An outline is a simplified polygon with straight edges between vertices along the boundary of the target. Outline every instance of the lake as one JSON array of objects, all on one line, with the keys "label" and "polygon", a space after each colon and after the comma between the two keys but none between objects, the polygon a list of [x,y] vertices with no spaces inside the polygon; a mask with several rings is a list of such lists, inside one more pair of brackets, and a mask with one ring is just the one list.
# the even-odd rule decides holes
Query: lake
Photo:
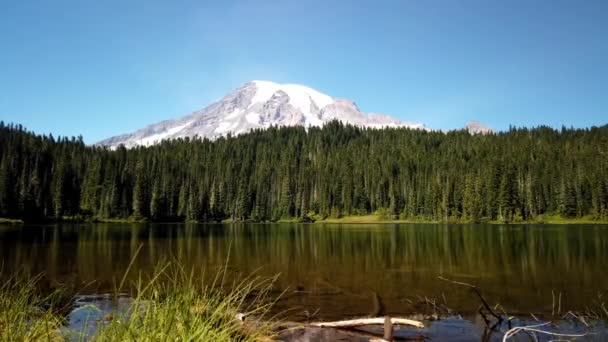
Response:
[{"label": "lake", "polygon": [[303,319],[316,311],[316,319],[334,319],[371,314],[411,314],[420,310],[420,302],[429,300],[444,304],[463,315],[475,313],[480,301],[466,288],[440,280],[439,276],[479,286],[490,305],[499,304],[510,314],[551,313],[561,296],[561,311],[581,310],[597,301],[602,294],[608,294],[608,226],[592,225],[503,225],[357,224],[346,225],[300,224],[56,224],[0,226],[0,255],[5,276],[22,269],[46,274],[41,286],[68,286],[83,294],[106,293],[119,281],[139,248],[129,279],[136,279],[137,272],[150,273],[160,261],[177,260],[186,268],[211,277],[225,266],[227,280],[254,273],[263,276],[279,275],[275,287],[278,293],[286,290],[275,310],[283,312],[291,319]]}]

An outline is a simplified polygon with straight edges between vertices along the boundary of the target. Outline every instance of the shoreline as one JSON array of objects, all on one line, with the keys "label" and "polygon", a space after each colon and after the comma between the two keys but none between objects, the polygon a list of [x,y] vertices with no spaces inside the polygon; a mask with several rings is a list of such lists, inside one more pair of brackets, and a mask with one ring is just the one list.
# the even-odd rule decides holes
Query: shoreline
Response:
[{"label": "shoreline", "polygon": [[340,218],[330,218],[313,222],[321,224],[439,224],[462,225],[482,224],[495,225],[513,225],[524,224],[547,225],[590,224],[603,225],[608,224],[608,220],[595,220],[587,217],[577,218],[565,218],[553,216],[549,216],[545,218],[539,218],[532,220],[513,221],[509,222],[495,220],[479,221],[477,222],[465,220],[436,220],[414,219],[395,219],[397,220],[385,219],[376,215],[367,215],[363,216],[347,216]]},{"label": "shoreline", "polygon": [[448,220],[410,219],[388,219],[379,215],[353,215],[337,218],[328,218],[320,219],[310,218],[284,218],[274,221],[237,220],[227,219],[220,221],[196,221],[162,220],[158,221],[146,219],[140,219],[128,218],[124,219],[118,218],[99,218],[89,219],[79,218],[47,219],[29,222],[21,219],[12,219],[0,217],[0,224],[15,225],[21,225],[30,223],[35,224],[66,223],[95,223],[140,224],[144,223],[165,224],[184,224],[188,223],[209,224],[235,224],[242,223],[265,224],[279,224],[283,223],[321,225],[326,224],[346,224],[351,225],[374,224],[424,224],[435,225],[439,224],[450,225],[574,225],[578,224],[591,225],[608,225],[608,220],[598,219],[594,219],[589,217],[573,218],[565,218],[558,216],[550,216],[540,217],[533,220],[512,221],[508,222],[496,220],[477,221],[461,220],[462,219]]}]

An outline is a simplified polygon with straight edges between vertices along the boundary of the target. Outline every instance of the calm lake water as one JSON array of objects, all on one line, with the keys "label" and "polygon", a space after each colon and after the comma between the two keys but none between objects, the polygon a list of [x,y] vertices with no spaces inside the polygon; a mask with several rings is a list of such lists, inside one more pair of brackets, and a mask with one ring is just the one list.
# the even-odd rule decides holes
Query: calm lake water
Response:
[{"label": "calm lake water", "polygon": [[0,255],[5,275],[21,269],[45,273],[43,286],[66,284],[85,294],[102,293],[111,291],[115,278],[118,282],[141,244],[141,250],[135,260],[134,270],[150,273],[160,260],[177,259],[188,269],[193,268],[201,274],[211,275],[227,263],[227,278],[256,272],[260,275],[280,275],[276,283],[277,292],[288,289],[275,310],[289,310],[291,318],[304,318],[307,312],[318,311],[317,318],[329,319],[365,315],[378,310],[378,297],[384,314],[405,314],[418,312],[417,303],[425,297],[440,302],[465,315],[475,311],[480,303],[467,289],[439,280],[439,276],[478,285],[491,304],[499,303],[511,314],[527,315],[531,312],[552,312],[553,296],[557,299],[560,293],[562,310],[581,310],[595,302],[603,292],[608,297],[608,226],[578,226],[524,225],[520,226],[383,224],[379,225],[223,224],[61,224],[47,225],[0,226]]}]

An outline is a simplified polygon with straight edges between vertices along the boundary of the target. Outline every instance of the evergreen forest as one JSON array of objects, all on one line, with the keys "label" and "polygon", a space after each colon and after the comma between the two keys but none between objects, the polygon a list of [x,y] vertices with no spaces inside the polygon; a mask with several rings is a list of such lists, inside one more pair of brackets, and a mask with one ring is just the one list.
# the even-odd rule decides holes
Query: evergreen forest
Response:
[{"label": "evergreen forest", "polygon": [[98,146],[87,146],[82,139],[36,135],[19,125],[0,123],[0,217],[29,221],[79,219],[123,219],[161,221],[216,221],[227,220],[276,221],[287,217],[303,220],[380,213],[399,219],[475,222],[491,221],[514,222],[532,220],[547,215],[576,218],[608,219],[608,126],[584,129],[539,127],[535,128],[512,128],[507,131],[488,134],[471,134],[465,130],[445,132],[398,128],[368,129],[333,122],[321,127],[273,127],[237,136],[226,136],[213,141],[206,139],[176,139],[147,147],[110,149]]}]

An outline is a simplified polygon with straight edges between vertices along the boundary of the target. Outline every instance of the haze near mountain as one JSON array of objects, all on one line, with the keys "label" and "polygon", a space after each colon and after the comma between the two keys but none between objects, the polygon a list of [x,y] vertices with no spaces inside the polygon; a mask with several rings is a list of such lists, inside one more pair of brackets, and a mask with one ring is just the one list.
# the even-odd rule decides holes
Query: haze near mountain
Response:
[{"label": "haze near mountain", "polygon": [[201,110],[179,119],[165,121],[148,126],[133,133],[112,137],[97,143],[104,146],[115,147],[122,145],[128,147],[152,145],[166,139],[197,136],[213,139],[229,133],[236,135],[244,133],[256,128],[266,128],[271,126],[321,126],[330,121],[337,120],[358,126],[378,128],[385,127],[407,127],[424,129],[424,124],[404,122],[386,115],[373,113],[367,114],[361,112],[355,103],[349,100],[333,98],[306,86],[294,84],[282,84],[266,81],[252,81],[242,86],[220,100]]}]

